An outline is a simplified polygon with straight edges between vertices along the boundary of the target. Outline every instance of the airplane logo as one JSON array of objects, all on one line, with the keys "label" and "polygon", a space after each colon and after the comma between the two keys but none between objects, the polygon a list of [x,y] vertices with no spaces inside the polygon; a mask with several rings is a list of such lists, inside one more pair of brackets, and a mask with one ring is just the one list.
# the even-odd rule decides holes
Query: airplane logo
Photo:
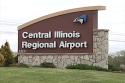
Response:
[{"label": "airplane logo", "polygon": [[83,24],[87,22],[88,18],[88,16],[86,15],[82,15],[80,16],[76,18],[75,18],[73,22],[78,23],[79,23]]}]

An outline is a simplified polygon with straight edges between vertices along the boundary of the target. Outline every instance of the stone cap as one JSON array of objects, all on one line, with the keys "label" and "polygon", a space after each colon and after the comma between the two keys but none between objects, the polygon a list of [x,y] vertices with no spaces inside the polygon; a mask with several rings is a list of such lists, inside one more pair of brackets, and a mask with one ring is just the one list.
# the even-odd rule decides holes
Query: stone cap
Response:
[{"label": "stone cap", "polygon": [[107,8],[104,6],[90,6],[86,7],[83,7],[70,9],[68,10],[60,11],[55,13],[49,14],[45,16],[43,16],[39,18],[33,20],[29,22],[23,24],[19,26],[18,25],[18,30],[19,30],[25,27],[40,21],[53,17],[65,14],[70,13],[81,11],[86,11],[99,10],[104,10]]},{"label": "stone cap", "polygon": [[92,31],[103,31],[108,32],[110,30],[108,29],[95,29]]}]

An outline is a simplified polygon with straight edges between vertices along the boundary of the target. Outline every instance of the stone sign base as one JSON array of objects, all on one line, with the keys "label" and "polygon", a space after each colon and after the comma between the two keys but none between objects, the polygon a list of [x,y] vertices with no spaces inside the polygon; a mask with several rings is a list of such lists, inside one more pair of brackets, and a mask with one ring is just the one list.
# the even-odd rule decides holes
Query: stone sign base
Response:
[{"label": "stone sign base", "polygon": [[93,53],[18,53],[18,62],[21,63],[27,64],[31,66],[35,65],[39,65],[44,62],[49,62],[54,63],[57,67],[58,68],[64,68],[68,65],[75,64],[85,64],[97,66],[108,69],[108,30],[100,29],[101,30],[97,29],[99,30],[94,30],[93,33]]}]

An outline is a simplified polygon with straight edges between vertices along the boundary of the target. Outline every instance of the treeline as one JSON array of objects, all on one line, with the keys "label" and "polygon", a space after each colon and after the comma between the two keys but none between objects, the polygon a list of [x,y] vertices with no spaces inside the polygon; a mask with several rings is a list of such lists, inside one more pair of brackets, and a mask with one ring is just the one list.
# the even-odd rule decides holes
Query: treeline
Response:
[{"label": "treeline", "polygon": [[15,59],[13,58],[15,58],[10,48],[10,46],[8,42],[6,40],[5,44],[0,47],[0,66],[10,66],[11,63],[12,65],[15,61]]},{"label": "treeline", "polygon": [[120,71],[125,71],[125,50],[121,51],[120,51],[110,55],[108,58],[108,63],[109,69],[116,71],[122,70]]}]

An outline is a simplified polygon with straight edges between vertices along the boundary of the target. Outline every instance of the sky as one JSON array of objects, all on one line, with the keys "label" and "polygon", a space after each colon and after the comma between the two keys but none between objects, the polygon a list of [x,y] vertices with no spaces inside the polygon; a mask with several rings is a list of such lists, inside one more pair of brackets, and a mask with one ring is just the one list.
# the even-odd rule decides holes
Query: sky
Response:
[{"label": "sky", "polygon": [[124,20],[125,12],[125,0],[0,0],[0,46],[3,44],[7,41],[10,43],[10,48],[11,46],[12,51],[16,52],[17,51],[18,43],[18,32],[17,27],[22,24],[32,20],[39,17],[52,13],[64,10],[81,7],[92,6],[97,6],[99,5],[106,6],[106,10],[100,11],[99,10],[99,14],[98,21],[99,21],[98,26],[99,29],[109,29],[109,53],[113,53],[121,50],[125,50],[125,18]]}]

